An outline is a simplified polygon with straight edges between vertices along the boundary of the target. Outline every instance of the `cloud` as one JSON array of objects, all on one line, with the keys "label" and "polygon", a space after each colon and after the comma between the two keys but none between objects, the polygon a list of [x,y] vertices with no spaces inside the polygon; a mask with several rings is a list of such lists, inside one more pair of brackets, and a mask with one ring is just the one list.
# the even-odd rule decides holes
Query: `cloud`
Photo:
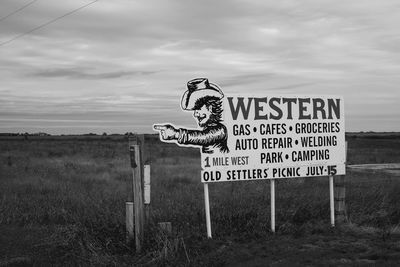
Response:
[{"label": "cloud", "polygon": [[34,76],[54,78],[57,77],[62,77],[72,79],[113,79],[122,77],[126,76],[149,75],[156,73],[156,71],[117,71],[102,73],[91,73],[84,69],[76,68],[67,68],[63,69],[53,69],[37,71],[31,74]]},{"label": "cloud", "polygon": [[[5,120],[4,127],[14,118],[13,129],[24,129],[26,114],[36,114],[35,120],[29,123],[33,128],[40,118],[82,120],[90,120],[118,113],[113,119],[119,122],[118,115],[147,132],[152,122],[174,120],[178,124],[191,123],[192,118],[180,111],[179,101],[188,80],[197,77],[206,77],[222,87],[225,93],[242,93],[339,94],[345,97],[349,129],[368,129],[369,125],[354,119],[370,110],[364,103],[374,103],[376,125],[380,125],[380,120],[389,114],[400,117],[397,101],[400,96],[397,86],[400,82],[400,50],[398,4],[395,0],[379,1],[354,0],[345,4],[327,0],[283,1],[236,0],[230,1],[141,1],[119,0],[115,1],[101,1],[0,47],[0,73],[2,80],[0,91],[0,112]],[[0,22],[0,42],[5,41],[88,3],[82,0],[58,1],[42,0]],[[20,1],[4,0],[0,12],[0,18],[24,4]],[[384,127],[400,130],[398,123],[393,122],[391,127],[387,122]],[[115,124],[109,124],[110,129],[126,129]],[[82,125],[73,131],[84,131],[86,125]],[[52,126],[44,122],[39,125]]]}]

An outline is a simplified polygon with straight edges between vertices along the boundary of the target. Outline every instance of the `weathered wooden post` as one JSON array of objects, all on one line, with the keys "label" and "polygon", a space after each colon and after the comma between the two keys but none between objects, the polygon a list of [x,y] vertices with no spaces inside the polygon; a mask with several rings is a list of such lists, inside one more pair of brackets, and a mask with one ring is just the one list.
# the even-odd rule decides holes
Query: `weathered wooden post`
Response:
[{"label": "weathered wooden post", "polygon": [[126,203],[126,242],[129,243],[130,241],[134,239],[134,207],[132,199],[132,194],[129,194],[128,200]]},{"label": "weathered wooden post", "polygon": [[143,143],[140,139],[144,140],[144,138],[137,137],[134,139],[129,141],[130,158],[132,171],[133,196],[134,216],[134,223],[135,243],[136,251],[140,253],[141,252],[142,244],[144,233],[144,215],[143,192],[143,170],[142,157]]},{"label": "weathered wooden post", "polygon": [[[347,221],[347,215],[345,201],[345,175],[337,175],[339,176],[335,176],[335,181],[334,179],[335,187],[335,219],[337,223],[342,223]],[[346,164],[347,162],[347,154],[348,144],[346,140],[345,146],[346,160]]]},{"label": "weathered wooden post", "polygon": [[[132,240],[133,240],[135,236],[134,230],[134,212],[133,191],[133,183],[129,183],[131,187],[129,193],[127,194],[126,209],[126,242],[128,243]],[[135,168],[137,167],[134,154],[130,152],[130,161],[131,169]]]}]

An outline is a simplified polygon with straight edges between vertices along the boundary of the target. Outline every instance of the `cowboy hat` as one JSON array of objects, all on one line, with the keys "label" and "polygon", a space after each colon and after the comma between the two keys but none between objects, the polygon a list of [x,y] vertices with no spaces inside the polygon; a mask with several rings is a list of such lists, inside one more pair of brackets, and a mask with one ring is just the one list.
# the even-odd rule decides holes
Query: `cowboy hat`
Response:
[{"label": "cowboy hat", "polygon": [[224,96],[221,90],[217,85],[210,83],[207,78],[197,78],[189,81],[187,84],[188,89],[183,95],[181,102],[181,106],[183,110],[194,110],[195,106],[197,100],[206,97],[216,97],[221,99]]}]

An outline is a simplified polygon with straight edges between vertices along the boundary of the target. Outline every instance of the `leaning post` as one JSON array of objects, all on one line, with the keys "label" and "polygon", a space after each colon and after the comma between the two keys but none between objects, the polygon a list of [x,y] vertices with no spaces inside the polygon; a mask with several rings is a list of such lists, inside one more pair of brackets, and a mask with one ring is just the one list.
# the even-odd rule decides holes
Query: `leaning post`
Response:
[{"label": "leaning post", "polygon": [[140,137],[137,137],[132,140],[129,140],[130,160],[131,162],[133,191],[134,215],[134,225],[135,247],[137,252],[140,253],[142,248],[142,244],[144,233],[144,220],[143,187],[143,166],[142,157],[143,143]]},{"label": "leaning post", "polygon": [[126,242],[128,243],[132,240],[134,239],[134,210],[132,198],[132,194],[129,194],[130,196],[126,202]]}]

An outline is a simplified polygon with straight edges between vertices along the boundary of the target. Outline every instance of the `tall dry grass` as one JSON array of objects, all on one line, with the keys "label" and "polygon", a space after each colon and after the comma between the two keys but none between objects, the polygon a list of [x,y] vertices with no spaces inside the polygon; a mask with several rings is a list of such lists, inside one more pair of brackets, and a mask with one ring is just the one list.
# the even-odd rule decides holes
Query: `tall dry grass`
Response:
[{"label": "tall dry grass", "polygon": [[[200,169],[199,153],[197,149],[183,148],[158,142],[151,138],[146,144],[146,150],[151,160],[152,172],[151,219],[146,232],[145,249],[142,255],[135,255],[133,246],[125,244],[125,202],[130,189],[131,174],[127,141],[123,139],[94,139],[83,140],[63,139],[8,140],[0,142],[0,226],[4,229],[23,229],[38,233],[31,248],[20,249],[34,255],[35,263],[75,265],[129,265],[133,262],[139,263],[182,264],[208,264],[204,256],[212,250],[205,237],[205,230],[203,190],[199,175]],[[237,241],[270,237],[269,181],[252,182],[220,183],[210,185],[212,226],[215,240],[232,240]],[[332,231],[329,226],[329,201],[328,180],[324,178],[293,179],[281,180],[276,183],[276,220],[278,234],[298,236]],[[398,178],[385,175],[350,173],[346,177],[346,199],[349,219],[352,225],[380,229],[383,235],[389,235],[393,229],[398,229],[400,220],[400,183]],[[358,140],[349,139],[349,163],[400,162],[399,139],[390,140]],[[157,229],[157,222],[170,221],[174,227],[172,235],[166,236]],[[9,251],[3,249],[10,256],[20,250]]]}]

